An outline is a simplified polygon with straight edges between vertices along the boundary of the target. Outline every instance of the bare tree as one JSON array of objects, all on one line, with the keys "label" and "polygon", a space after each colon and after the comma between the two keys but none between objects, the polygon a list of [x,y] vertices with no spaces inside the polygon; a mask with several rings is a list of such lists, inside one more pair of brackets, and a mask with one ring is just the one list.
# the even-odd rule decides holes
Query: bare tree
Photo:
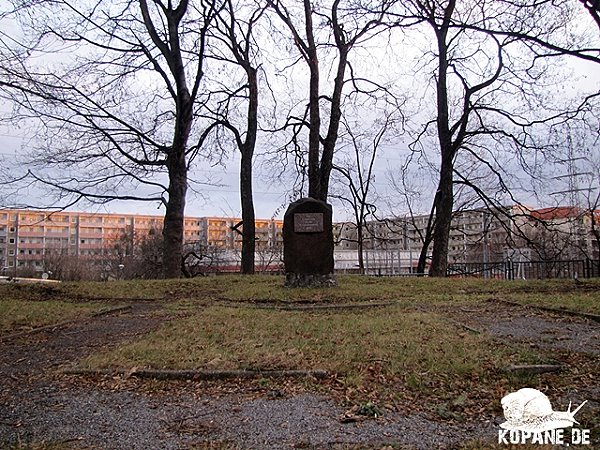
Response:
[{"label": "bare tree", "polygon": [[381,121],[377,118],[372,123],[362,117],[369,124],[360,126],[355,120],[351,123],[343,117],[342,122],[344,133],[340,140],[341,142],[340,151],[344,150],[344,143],[350,148],[350,155],[345,159],[339,158],[340,162],[333,165],[333,169],[341,176],[340,184],[346,188],[339,193],[332,192],[331,196],[339,200],[352,210],[357,237],[356,241],[358,248],[358,264],[360,273],[364,272],[364,256],[365,230],[369,216],[374,216],[376,209],[374,202],[374,170],[376,158],[386,136],[399,121],[395,113],[384,113]]},{"label": "bare tree", "polygon": [[24,31],[21,37],[1,36],[0,92],[13,103],[12,118],[17,121],[36,120],[38,145],[30,160],[28,173],[17,181],[40,184],[57,192],[56,202],[69,205],[83,199],[93,202],[104,202],[116,199],[159,201],[165,206],[163,268],[164,277],[180,277],[183,237],[183,221],[189,181],[188,172],[211,129],[212,124],[200,131],[202,124],[198,119],[198,99],[203,86],[208,29],[221,8],[219,2],[203,2],[146,0],[111,3],[96,1],[75,3],[67,0],[30,2],[12,0],[12,9],[3,9],[2,19],[18,21]]},{"label": "bare tree", "polygon": [[[241,2],[226,0],[223,12],[216,20],[215,37],[222,45],[226,51],[218,52],[219,47],[215,46],[211,57],[227,64],[240,67],[245,75],[244,85],[230,89],[223,86],[220,93],[222,97],[209,118],[233,134],[235,144],[241,155],[240,170],[240,194],[242,217],[242,239],[241,272],[245,274],[253,274],[255,270],[255,215],[252,186],[253,182],[252,167],[257,138],[258,124],[259,93],[258,66],[258,46],[256,42],[255,29],[266,7],[257,4],[244,8]],[[243,102],[245,102],[244,124],[238,125],[235,119],[236,112],[244,107]]]},{"label": "bare tree", "polygon": [[496,214],[503,215],[508,211],[501,203],[507,200],[519,205],[512,190],[520,180],[512,173],[520,163],[523,174],[535,176],[526,159],[534,160],[551,148],[543,142],[539,125],[566,120],[574,111],[560,110],[558,104],[544,104],[541,93],[550,83],[548,59],[554,50],[562,48],[561,55],[570,55],[593,60],[593,51],[584,45],[569,50],[552,37],[567,29],[573,18],[570,14],[564,19],[553,16],[554,7],[538,2],[534,5],[519,5],[512,2],[485,3],[448,1],[440,2],[415,0],[405,4],[398,17],[411,20],[419,29],[428,26],[435,40],[426,57],[435,62],[432,84],[435,88],[435,118],[427,122],[411,146],[412,150],[421,153],[432,151],[429,144],[434,138],[439,154],[437,165],[437,184],[430,212],[430,220],[423,237],[423,244],[433,243],[430,275],[445,277],[448,259],[448,240],[453,213],[456,209],[456,187],[468,188],[482,204],[494,209]]},{"label": "bare tree", "polygon": [[[310,0],[302,0],[300,8],[296,8],[298,2],[292,5],[285,5],[281,0],[267,0],[269,5],[292,35],[293,41],[309,71],[308,103],[306,109],[301,117],[289,116],[283,128],[293,128],[293,140],[296,150],[300,147],[297,142],[301,129],[308,128],[308,143],[307,147],[308,161],[308,197],[326,201],[329,193],[329,185],[342,113],[343,92],[347,81],[346,73],[350,63],[349,56],[352,48],[359,44],[375,29],[382,24],[387,11],[394,2],[388,0],[369,2],[365,5],[343,4],[341,0],[335,0],[323,7]],[[320,57],[324,51],[332,48],[335,53],[333,67],[334,77],[330,96],[323,94],[321,86],[321,68]],[[323,100],[328,105],[329,119],[326,128],[321,112]],[[332,41],[318,42],[321,35],[331,37]],[[322,127],[327,129],[323,136]],[[315,20],[320,20],[320,24],[315,24]]]}]

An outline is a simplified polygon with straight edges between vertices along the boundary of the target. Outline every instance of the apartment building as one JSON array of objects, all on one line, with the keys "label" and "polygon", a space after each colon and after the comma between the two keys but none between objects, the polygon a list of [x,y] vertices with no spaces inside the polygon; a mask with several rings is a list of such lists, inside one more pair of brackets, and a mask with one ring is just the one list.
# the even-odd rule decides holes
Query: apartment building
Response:
[{"label": "apartment building", "polygon": [[[197,221],[198,233],[198,242],[205,246],[233,250],[241,250],[242,244],[242,238],[243,224],[241,218],[208,217],[188,219],[191,221]],[[282,245],[283,241],[283,221],[274,219],[255,219],[256,248],[261,250]],[[193,230],[190,226],[190,236],[186,235],[186,242],[194,241]]]},{"label": "apartment building", "polygon": [[[57,212],[22,210],[0,210],[0,269],[7,274],[25,270],[44,271],[44,261],[51,255],[61,254],[93,260],[97,260],[121,252],[134,252],[134,243],[161,232],[163,224],[163,216],[145,215],[72,212],[63,211]],[[241,249],[241,219],[212,217],[185,217],[184,222],[184,238],[186,243],[232,250]],[[257,249],[276,247],[282,244],[282,221],[271,219],[256,219]]]},{"label": "apartment building", "polygon": [[[600,211],[594,212],[594,216],[580,208],[566,207],[545,208],[537,210],[524,208],[520,206],[506,206],[502,210],[493,212],[485,208],[481,208],[455,212],[452,218],[448,250],[448,263],[481,262],[497,262],[510,258],[514,260],[531,260],[549,258],[559,259],[587,257],[598,260],[598,240],[592,229],[592,224],[600,229]],[[392,259],[398,251],[407,252],[412,262],[418,258],[429,219],[429,214],[411,217],[399,217],[376,221],[367,222],[363,230],[364,252],[376,252]],[[358,246],[357,230],[355,225],[346,223],[336,225],[333,232],[336,238],[336,250],[356,250]]]},{"label": "apartment building", "polygon": [[540,209],[532,211],[528,223],[528,234],[535,245],[537,256],[541,259],[573,259],[586,258],[597,260],[600,256],[598,241],[600,234],[600,210],[591,211],[577,207],[570,207],[553,207]]}]

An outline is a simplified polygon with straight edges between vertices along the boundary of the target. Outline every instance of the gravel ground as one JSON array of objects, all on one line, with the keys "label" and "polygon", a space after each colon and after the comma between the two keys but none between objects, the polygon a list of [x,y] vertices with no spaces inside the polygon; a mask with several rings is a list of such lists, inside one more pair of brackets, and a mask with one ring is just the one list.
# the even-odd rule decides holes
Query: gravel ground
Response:
[{"label": "gravel ground", "polygon": [[499,302],[490,302],[481,307],[455,311],[451,313],[456,319],[476,328],[485,330],[493,336],[529,343],[540,348],[546,348],[559,349],[596,355],[600,355],[600,323],[591,320],[583,317],[554,314],[526,307],[512,306]]},{"label": "gravel ground", "polygon": [[[419,414],[412,415],[386,414],[380,418],[348,423],[339,421],[345,410],[331,399],[310,393],[293,394],[264,390],[249,394],[244,388],[215,392],[184,383],[165,390],[139,389],[149,382],[104,378],[85,380],[55,374],[57,370],[109,344],[113,345],[158,327],[165,319],[153,305],[136,304],[127,312],[99,317],[46,332],[1,342],[0,365],[0,449],[18,442],[64,442],[76,448],[141,449],[216,448],[201,446],[206,442],[230,444],[238,448],[275,449],[298,448],[344,448],[346,443],[375,448],[392,443],[415,449],[452,448],[465,439],[495,439],[497,426],[488,422],[460,426],[434,422]],[[490,303],[470,310],[440,311],[458,321],[488,331],[497,337],[522,341],[536,341],[538,345],[600,355],[599,325],[583,319],[541,313],[527,308],[511,307],[497,303]]]},{"label": "gravel ground", "polygon": [[41,386],[35,389],[13,396],[4,404],[0,422],[0,442],[10,442],[19,439],[24,442],[59,441],[77,443],[77,446],[108,449],[171,449],[188,448],[206,441],[231,443],[241,447],[258,449],[329,448],[346,444],[402,444],[414,449],[450,448],[464,437],[495,435],[492,426],[476,428],[441,425],[418,415],[407,417],[399,416],[344,424],[338,421],[344,410],[326,398],[311,394],[302,394],[284,398],[266,398],[247,399],[234,395],[218,398],[151,397],[147,395],[124,391],[110,392],[86,389],[61,390],[51,386]]}]

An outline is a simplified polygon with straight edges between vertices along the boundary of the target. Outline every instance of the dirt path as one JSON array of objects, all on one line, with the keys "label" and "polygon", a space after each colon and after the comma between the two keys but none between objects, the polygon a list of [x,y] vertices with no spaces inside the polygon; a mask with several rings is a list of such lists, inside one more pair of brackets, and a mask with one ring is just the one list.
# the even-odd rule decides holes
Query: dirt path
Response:
[{"label": "dirt path", "polygon": [[526,307],[509,304],[505,302],[492,300],[484,304],[466,307],[452,308],[442,311],[459,323],[463,323],[477,330],[485,331],[495,337],[524,343],[532,347],[565,350],[593,355],[600,356],[600,323],[591,320],[584,317],[548,312],[532,307]]},{"label": "dirt path", "polygon": [[28,334],[0,341],[2,352],[0,356],[0,374],[4,377],[24,382],[66,364],[82,358],[103,348],[109,347],[144,334],[158,327],[164,321],[164,314],[160,314],[160,306],[155,303],[132,303],[130,309],[120,310],[113,314],[106,314],[73,322],[54,328],[48,328],[41,332]]},{"label": "dirt path", "polygon": [[[98,350],[128,340],[157,328],[167,319],[159,304],[132,303],[129,310],[94,318],[0,343],[0,444],[11,445],[17,442],[60,442],[67,448],[135,449],[222,448],[343,448],[356,444],[377,448],[390,443],[414,449],[453,448],[466,438],[495,436],[494,419],[465,426],[438,423],[418,414],[407,416],[391,414],[379,419],[343,424],[339,419],[345,410],[327,397],[304,392],[294,393],[255,387],[256,383],[162,383],[119,377],[100,377],[85,379],[64,376],[59,370]],[[526,340],[575,352],[584,351],[597,355],[600,350],[598,339],[600,325],[576,318],[568,318],[491,303],[468,309],[442,311],[450,317],[503,339]]]}]

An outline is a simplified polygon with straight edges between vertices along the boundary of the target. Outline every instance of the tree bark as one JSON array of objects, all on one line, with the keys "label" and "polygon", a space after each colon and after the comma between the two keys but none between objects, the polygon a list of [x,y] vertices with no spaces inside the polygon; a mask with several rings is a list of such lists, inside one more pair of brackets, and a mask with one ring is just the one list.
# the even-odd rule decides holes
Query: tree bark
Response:
[{"label": "tree bark", "polygon": [[433,231],[433,242],[432,259],[429,276],[446,277],[449,235],[453,205],[453,180],[454,146],[452,140],[452,133],[449,123],[448,87],[447,83],[448,61],[448,51],[447,36],[451,17],[457,0],[450,0],[444,11],[444,20],[440,26],[434,25],[438,48],[437,110],[437,131],[441,154],[440,177],[435,198],[435,210],[436,218]]},{"label": "tree bark", "polygon": [[425,272],[426,267],[427,263],[427,256],[428,250],[432,240],[432,233],[429,227],[426,231],[426,233],[419,257],[417,267],[417,273],[422,276]]},{"label": "tree bark", "polygon": [[[172,144],[167,150],[166,166],[168,170],[169,182],[163,233],[163,277],[168,278],[179,278],[182,274],[181,267],[182,263],[184,236],[184,219],[187,188],[187,170],[186,151],[193,121],[193,107],[194,100],[188,88],[182,50],[180,44],[179,25],[185,14],[188,6],[188,0],[183,0],[176,8],[172,8],[171,1],[165,12],[166,22],[168,33],[165,41],[158,33],[151,18],[146,0],[140,0],[140,5],[145,24],[151,38],[164,57],[174,80],[175,119]],[[200,77],[202,72],[200,70],[196,76]]]},{"label": "tree bark", "polygon": [[178,278],[181,276],[182,250],[184,239],[184,219],[187,188],[187,169],[183,151],[181,154],[168,158],[169,184],[168,192],[169,196],[167,203],[164,222],[163,235],[164,241],[163,246],[163,276],[166,278]]},{"label": "tree bark", "polygon": [[321,191],[320,174],[320,121],[319,86],[319,65],[314,35],[312,17],[312,6],[310,0],[304,0],[305,25],[307,40],[307,62],[310,71],[309,92],[309,122],[308,165],[309,197],[321,200],[325,200]]},{"label": "tree bark", "polygon": [[442,158],[442,163],[440,173],[440,180],[438,186],[439,198],[436,207],[436,218],[433,230],[433,241],[432,258],[430,270],[430,276],[442,277],[446,276],[447,267],[449,236],[451,224],[453,208],[453,161],[446,161],[451,158]]},{"label": "tree bark", "polygon": [[364,259],[364,241],[363,224],[357,221],[357,229],[358,251],[358,256],[359,274],[365,274]]},{"label": "tree bark", "polygon": [[249,95],[249,99],[247,115],[247,130],[245,142],[240,146],[241,156],[240,179],[240,191],[242,214],[243,227],[242,232],[242,246],[241,273],[246,274],[255,274],[255,249],[256,245],[255,222],[255,214],[253,200],[252,175],[252,167],[253,155],[256,143],[258,123],[258,87],[257,70],[248,64],[244,66],[247,76]]},{"label": "tree bark", "polygon": [[339,58],[337,72],[334,82],[334,89],[332,98],[328,131],[323,147],[323,151],[320,166],[319,192],[322,200],[327,201],[331,173],[333,165],[333,158],[338,136],[339,127],[342,114],[341,109],[342,89],[343,91],[345,71],[347,63],[348,49],[344,44],[338,43]]},{"label": "tree bark", "polygon": [[240,178],[240,191],[243,227],[242,230],[242,245],[241,268],[241,273],[246,274],[255,274],[255,215],[252,192],[252,153],[248,154],[242,153],[241,159]]}]

